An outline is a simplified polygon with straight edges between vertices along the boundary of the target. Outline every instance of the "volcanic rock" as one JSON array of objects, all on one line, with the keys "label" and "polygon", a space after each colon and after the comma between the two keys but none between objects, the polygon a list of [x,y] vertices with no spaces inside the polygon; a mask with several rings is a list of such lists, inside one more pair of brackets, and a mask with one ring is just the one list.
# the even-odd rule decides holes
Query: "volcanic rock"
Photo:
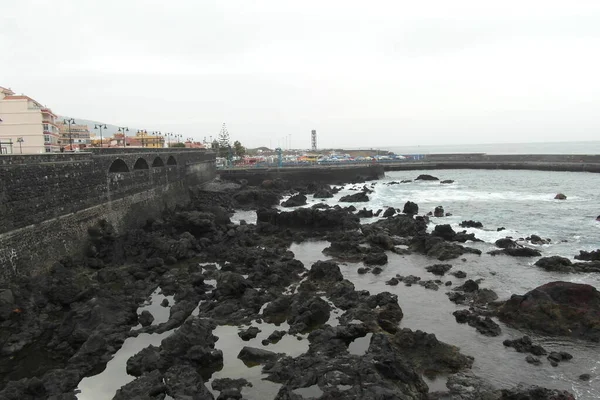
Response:
[{"label": "volcanic rock", "polygon": [[403,213],[408,214],[414,215],[418,214],[419,207],[418,206],[416,203],[409,201],[408,201],[404,204]]},{"label": "volcanic rock", "polygon": [[299,208],[289,212],[282,212],[272,209],[261,209],[257,211],[257,223],[267,223],[279,227],[286,228],[315,230],[332,229],[349,229],[347,230],[357,229],[360,225],[360,219],[347,210],[333,208],[324,210],[308,208]]},{"label": "volcanic rock", "polygon": [[370,224],[361,225],[362,230],[365,235],[376,234],[383,232],[385,232],[390,235],[404,237],[417,235],[426,231],[427,225],[426,221],[420,217],[413,218],[411,215],[397,214],[390,218],[382,219]]},{"label": "volcanic rock", "polygon": [[365,256],[364,261],[365,265],[384,265],[388,263],[388,258],[386,254],[382,252],[380,253],[370,253]]},{"label": "volcanic rock", "polygon": [[389,207],[384,211],[383,216],[385,218],[390,217],[396,214],[396,210],[392,207]]},{"label": "volcanic rock", "polygon": [[238,336],[244,341],[248,341],[251,339],[255,338],[261,331],[259,328],[255,327],[249,327],[248,329],[238,332]]},{"label": "volcanic rock", "polygon": [[589,252],[585,251],[580,251],[580,254],[575,256],[575,259],[585,261],[600,261],[600,249],[597,250]]},{"label": "volcanic rock", "polygon": [[470,326],[475,327],[478,332],[486,336],[496,336],[500,335],[501,331],[500,326],[496,323],[489,317],[482,317],[473,312],[466,309],[458,310],[453,313],[458,323],[468,323]]},{"label": "volcanic rock", "polygon": [[533,234],[526,240],[529,240],[532,244],[539,245],[548,244],[550,243],[550,239],[542,239],[540,236]]},{"label": "volcanic rock", "polygon": [[479,229],[483,228],[483,224],[481,222],[470,220],[464,220],[466,221],[462,221],[459,225],[462,227],[467,228],[479,228]]},{"label": "volcanic rock", "polygon": [[314,198],[319,199],[331,198],[333,197],[333,193],[330,192],[332,191],[325,189],[321,189],[317,191],[316,191],[313,196]]},{"label": "volcanic rock", "polygon": [[454,183],[454,180],[443,180],[439,182],[441,183],[439,184],[450,184]]},{"label": "volcanic rock", "polygon": [[561,193],[558,193],[554,198],[554,199],[559,200],[566,200],[567,198],[567,196]]},{"label": "volcanic rock", "polygon": [[517,257],[534,257],[541,256],[541,252],[539,250],[528,247],[520,246],[521,247],[507,248],[500,250],[494,250],[487,253],[494,256],[502,254]]},{"label": "volcanic rock", "polygon": [[264,207],[268,208],[275,205],[279,204],[279,200],[280,196],[276,193],[271,191],[265,190],[244,190],[236,193],[233,196],[234,201],[242,208],[252,208],[254,209]]},{"label": "volcanic rock", "polygon": [[393,286],[398,285],[399,281],[396,277],[392,277],[391,279],[385,282],[387,286],[388,285],[389,285]]},{"label": "volcanic rock", "polygon": [[504,249],[511,248],[515,248],[519,245],[516,242],[511,239],[507,237],[508,238],[504,238],[496,240],[495,245],[500,248]]},{"label": "volcanic rock", "polygon": [[338,264],[332,261],[317,261],[312,265],[308,275],[308,280],[318,281],[335,282],[343,280],[343,276],[341,272]]},{"label": "volcanic rock", "polygon": [[305,195],[301,194],[297,194],[297,195],[292,196],[281,204],[284,207],[295,207],[302,206],[307,204],[307,198]]},{"label": "volcanic rock", "polygon": [[149,311],[145,310],[139,315],[138,320],[138,322],[144,327],[151,325],[154,320],[154,317]]},{"label": "volcanic rock", "polygon": [[443,208],[442,206],[439,206],[435,207],[433,215],[436,217],[444,217],[445,213]]},{"label": "volcanic rock", "polygon": [[237,358],[243,361],[247,365],[251,365],[262,364],[276,360],[279,356],[278,354],[267,350],[244,346],[238,355]]},{"label": "volcanic rock", "polygon": [[361,191],[361,192],[356,193],[351,195],[347,195],[340,198],[339,202],[367,202],[370,200],[367,194],[366,193]]},{"label": "volcanic rock", "polygon": [[466,253],[481,254],[481,251],[477,249],[466,247],[453,243],[448,242],[439,237],[428,235],[419,235],[412,238],[410,248],[412,250],[426,255],[430,257],[436,258],[441,261],[457,258]]},{"label": "volcanic rock", "polygon": [[357,217],[362,218],[372,218],[373,216],[373,211],[371,210],[367,210],[366,208],[362,208],[364,209],[358,211],[356,214]]},{"label": "volcanic rock", "polygon": [[546,284],[532,290],[524,295],[514,295],[499,308],[497,314],[502,321],[519,328],[527,329],[544,334],[573,337],[596,342],[600,341],[600,294],[593,286],[568,282],[557,281]]},{"label": "volcanic rock", "polygon": [[533,344],[531,338],[528,336],[524,336],[518,339],[512,340],[505,340],[503,343],[504,346],[509,347],[513,347],[517,352],[524,353],[530,353],[536,356],[540,356],[548,354],[547,352],[542,346]]},{"label": "volcanic rock", "polygon": [[454,289],[458,291],[463,291],[469,293],[477,291],[479,289],[479,285],[474,281],[470,279],[469,279],[462,285]]},{"label": "volcanic rock", "polygon": [[431,273],[435,275],[442,276],[452,268],[453,267],[449,264],[434,264],[434,265],[426,267],[426,270]]},{"label": "volcanic rock", "polygon": [[527,355],[525,359],[527,363],[535,365],[541,365],[542,362],[541,361],[539,358],[532,355]]},{"label": "volcanic rock", "polygon": [[431,232],[432,236],[437,236],[442,238],[448,241],[452,241],[456,235],[456,233],[451,227],[449,224],[443,224],[441,225],[436,225],[432,233]]},{"label": "volcanic rock", "polygon": [[458,271],[454,271],[449,274],[452,275],[456,277],[457,278],[461,279],[466,278],[467,274],[464,271],[460,270]]},{"label": "volcanic rock", "polygon": [[418,180],[435,181],[439,181],[439,179],[438,178],[431,175],[425,174],[421,174],[414,180]]},{"label": "volcanic rock", "polygon": [[520,384],[516,387],[511,389],[502,389],[502,400],[523,400],[527,399],[536,400],[575,400],[575,396],[565,390],[543,388],[538,386],[529,386],[524,384]]},{"label": "volcanic rock", "polygon": [[535,265],[548,271],[571,272],[573,271],[572,265],[573,263],[567,258],[559,256],[553,256],[549,257],[544,257],[539,259],[534,265]]},{"label": "volcanic rock", "polygon": [[[454,373],[466,369],[471,368],[474,360],[472,357],[466,356],[459,352],[459,348],[445,343],[438,340],[434,334],[424,332],[419,330],[413,331],[407,328],[404,328],[397,331],[390,341],[393,349],[398,355],[407,359],[419,370],[429,371],[435,373]],[[374,336],[373,340],[377,340],[380,338]]]}]

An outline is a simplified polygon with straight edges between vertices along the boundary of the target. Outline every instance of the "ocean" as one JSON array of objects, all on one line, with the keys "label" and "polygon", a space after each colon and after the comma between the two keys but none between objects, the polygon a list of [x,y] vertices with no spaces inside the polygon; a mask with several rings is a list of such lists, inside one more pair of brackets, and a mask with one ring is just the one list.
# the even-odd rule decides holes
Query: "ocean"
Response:
[{"label": "ocean", "polygon": [[436,154],[459,153],[475,153],[498,154],[600,154],[600,141],[580,141],[578,142],[553,142],[531,143],[512,143],[478,144],[442,145],[406,146],[383,146],[382,149],[391,151],[397,154]]},{"label": "ocean", "polygon": [[[523,294],[542,284],[559,280],[590,284],[600,289],[600,274],[563,274],[547,272],[532,265],[537,259],[487,255],[495,241],[506,236],[520,238],[535,234],[552,240],[550,244],[537,246],[544,256],[559,255],[572,259],[582,250],[600,249],[600,223],[594,220],[600,213],[600,174],[569,172],[498,170],[430,170],[389,172],[375,186],[368,203],[356,203],[355,207],[375,210],[389,206],[401,208],[409,200],[418,203],[421,215],[440,205],[453,216],[431,219],[430,230],[437,224],[451,224],[455,230],[464,230],[457,225],[465,219],[483,222],[484,229],[467,229],[485,242],[465,244],[482,250],[482,256],[465,255],[466,261],[450,260],[454,268],[465,271],[470,279],[481,280],[480,286],[494,290],[502,301],[514,294]],[[600,344],[534,334],[513,329],[498,321],[502,329],[500,337],[487,337],[477,333],[474,328],[456,323],[452,312],[461,308],[448,300],[446,293],[449,289],[442,286],[439,291],[428,290],[418,285],[410,287],[384,285],[394,275],[414,275],[427,279],[436,279],[424,269],[437,261],[421,255],[404,255],[388,254],[389,262],[380,275],[356,273],[361,264],[348,263],[341,265],[342,272],[356,287],[373,293],[389,291],[397,295],[405,316],[400,326],[434,333],[441,341],[459,346],[462,352],[475,358],[473,372],[501,388],[513,387],[521,382],[572,391],[580,400],[600,399]],[[566,351],[574,355],[573,360],[553,368],[544,358],[541,366],[530,365],[525,360],[526,355],[503,346],[503,340],[519,338],[529,333],[534,342],[552,351]],[[307,242],[293,245],[291,249],[308,269],[315,261],[328,259],[322,252],[328,242]],[[442,179],[452,179],[456,182],[446,186],[436,182],[419,181],[406,184],[385,185],[391,181],[416,178],[420,173],[431,174]],[[426,380],[432,390],[444,390],[446,381],[443,377],[433,381]],[[239,212],[234,218],[255,222],[254,212]],[[326,203],[334,206],[342,195],[351,193],[349,185]],[[588,382],[579,381],[578,375],[589,372],[593,378]],[[566,201],[553,200],[558,192],[568,195]],[[460,280],[446,276],[443,280],[451,280],[458,285]],[[318,202],[310,197],[308,206]],[[504,231],[498,232],[497,227],[505,227]]]}]

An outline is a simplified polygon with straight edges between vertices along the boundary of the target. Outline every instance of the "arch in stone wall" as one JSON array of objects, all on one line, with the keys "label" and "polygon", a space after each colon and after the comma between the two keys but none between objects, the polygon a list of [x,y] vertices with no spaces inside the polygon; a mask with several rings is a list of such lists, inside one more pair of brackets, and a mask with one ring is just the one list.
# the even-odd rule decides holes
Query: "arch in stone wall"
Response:
[{"label": "arch in stone wall", "polygon": [[112,163],[109,168],[109,173],[118,173],[129,172],[129,169],[126,163],[121,159],[117,159],[112,162]]},{"label": "arch in stone wall", "polygon": [[149,166],[147,162],[144,158],[138,158],[135,163],[133,169],[136,170],[145,169],[149,169]]},{"label": "arch in stone wall", "polygon": [[152,167],[164,167],[165,165],[162,159],[161,158],[157,156],[154,160],[152,164]]},{"label": "arch in stone wall", "polygon": [[169,156],[168,160],[167,161],[167,165],[177,165],[177,161],[176,160],[173,156]]}]

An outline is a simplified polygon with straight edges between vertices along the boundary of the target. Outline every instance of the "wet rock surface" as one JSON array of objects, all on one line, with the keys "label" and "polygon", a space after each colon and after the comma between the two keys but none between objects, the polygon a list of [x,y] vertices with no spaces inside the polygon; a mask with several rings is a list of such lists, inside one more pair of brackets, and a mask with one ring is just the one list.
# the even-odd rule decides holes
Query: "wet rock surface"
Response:
[{"label": "wet rock surface", "polygon": [[[126,341],[143,335],[165,334],[164,338],[127,358],[125,370],[134,379],[117,390],[114,399],[186,399],[241,398],[251,382],[233,377],[209,380],[223,368],[228,345],[216,336],[217,325],[233,325],[233,336],[245,346],[236,356],[248,366],[261,369],[271,381],[281,385],[276,398],[420,399],[435,398],[421,377],[453,374],[449,379],[449,397],[459,393],[468,397],[447,398],[484,398],[491,394],[506,398],[536,391],[528,387],[502,392],[467,373],[475,359],[461,353],[457,347],[441,342],[434,335],[400,326],[405,316],[394,290],[445,290],[442,280],[396,275],[387,264],[392,257],[413,252],[432,258],[429,272],[440,277],[449,272],[450,264],[434,264],[438,260],[456,259],[465,254],[479,255],[482,251],[457,244],[475,238],[444,225],[428,235],[428,217],[418,216],[418,205],[407,201],[402,214],[388,212],[375,222],[361,225],[355,207],[307,207],[284,212],[274,209],[283,197],[295,194],[288,205],[294,207],[306,202],[306,197],[327,198],[339,189],[319,184],[302,184],[273,179],[253,188],[245,184],[227,193],[195,191],[189,206],[166,212],[162,219],[150,220],[141,228],[119,234],[106,222],[90,230],[90,243],[83,256],[61,260],[46,275],[28,278],[0,291],[0,399],[74,399],[77,386],[84,377],[98,374]],[[475,281],[456,282],[456,302],[474,308],[460,317],[484,334],[492,336],[499,327],[481,310],[498,297]],[[357,289],[343,276],[339,261],[364,262],[363,272],[380,273],[388,279],[390,292],[374,293]],[[289,251],[290,243],[322,238],[331,242],[325,256],[335,259],[304,265]],[[159,286],[166,297],[161,310],[169,315],[166,322],[150,312],[137,310]],[[308,351],[295,357],[282,353],[277,343],[297,339],[308,341]],[[231,223],[232,209],[256,210],[257,224]],[[357,186],[353,199],[367,198],[375,186]],[[567,362],[567,354],[552,352],[546,362]],[[516,312],[505,303],[498,312],[519,320]],[[366,340],[362,354],[351,350],[351,344],[360,339]],[[277,330],[263,332],[264,328],[250,324],[280,324]],[[461,383],[472,383],[473,390],[460,392]],[[462,280],[467,275],[455,270],[450,274]],[[588,302],[590,322],[596,307]],[[377,215],[366,208],[360,216]],[[221,393],[212,395],[206,385]],[[559,393],[540,389],[542,394]]]},{"label": "wet rock surface", "polygon": [[[593,286],[568,282],[557,281],[540,286],[523,295],[514,295],[500,306],[497,313],[501,320],[511,325],[550,335],[567,336],[596,342],[600,342],[600,293]],[[553,318],[548,318],[549,314]]]},{"label": "wet rock surface", "polygon": [[439,181],[439,178],[436,177],[431,175],[426,174],[422,174],[415,178],[415,180],[433,181]]},{"label": "wet rock surface", "polygon": [[307,204],[307,198],[305,195],[301,194],[297,194],[292,196],[281,204],[284,207],[295,207],[302,206]]},{"label": "wet rock surface", "polygon": [[541,388],[541,387],[522,384],[510,389],[497,389],[492,384],[485,380],[476,376],[470,372],[463,372],[450,376],[447,382],[448,392],[440,392],[430,393],[428,399],[431,400],[575,400],[575,397],[567,391],[552,389]]},{"label": "wet rock surface", "polygon": [[[600,272],[600,261],[582,262],[572,262],[568,258],[557,256],[552,256],[550,257],[544,257],[536,261],[535,265],[547,271],[570,273],[579,273]],[[594,257],[589,257],[590,259]]]},{"label": "wet rock surface", "polygon": [[453,313],[458,323],[466,323],[470,326],[474,327],[478,332],[486,336],[491,336],[493,337],[501,335],[501,330],[500,326],[496,323],[489,317],[484,317],[480,316],[473,312],[469,310],[458,310]]}]

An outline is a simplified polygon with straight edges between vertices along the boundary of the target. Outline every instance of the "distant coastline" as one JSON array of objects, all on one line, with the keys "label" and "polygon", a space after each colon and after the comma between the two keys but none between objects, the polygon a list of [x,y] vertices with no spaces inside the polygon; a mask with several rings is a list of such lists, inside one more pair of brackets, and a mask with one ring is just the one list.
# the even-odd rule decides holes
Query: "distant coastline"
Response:
[{"label": "distant coastline", "polygon": [[488,144],[437,145],[412,146],[383,146],[379,149],[390,151],[399,154],[437,154],[460,153],[512,154],[600,154],[600,141],[582,141],[578,142],[559,142],[537,143],[510,143]]}]

